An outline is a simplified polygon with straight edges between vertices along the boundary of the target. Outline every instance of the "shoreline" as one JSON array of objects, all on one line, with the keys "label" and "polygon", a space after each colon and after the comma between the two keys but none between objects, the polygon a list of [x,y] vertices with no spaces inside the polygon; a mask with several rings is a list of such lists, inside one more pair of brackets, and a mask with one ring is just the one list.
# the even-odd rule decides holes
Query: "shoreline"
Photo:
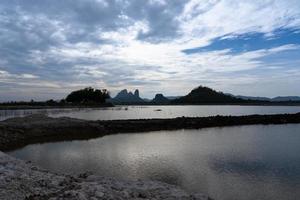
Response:
[{"label": "shoreline", "polygon": [[16,118],[11,118],[0,122],[0,151],[12,150],[29,144],[57,141],[81,139],[89,139],[117,133],[131,133],[155,131],[185,129],[196,129],[212,127],[217,127],[243,125],[266,124],[275,124],[300,123],[300,113],[294,114],[285,114],[263,115],[228,116],[196,117],[182,117],[170,119],[148,119],[126,120],[116,120],[96,121],[76,119],[67,117],[53,118],[40,114],[36,114],[28,116]]},{"label": "shoreline", "polygon": [[96,176],[91,173],[75,174],[59,174],[48,171],[35,166],[30,162],[17,159],[1,152],[2,151],[17,148],[28,144],[54,141],[82,139],[88,139],[116,133],[132,133],[165,130],[188,129],[196,129],[214,127],[263,124],[267,125],[274,124],[300,123],[300,113],[294,114],[260,115],[238,116],[221,116],[189,118],[184,117],[171,119],[151,119],[129,120],[93,121],[82,120],[64,117],[60,118],[53,118],[38,114],[24,117],[8,119],[0,122],[0,199],[13,199],[18,200],[29,199],[33,200],[48,199],[73,199],[84,200],[91,199],[95,200],[100,199],[166,199],[211,200],[211,198],[200,193],[188,193],[176,186],[156,181],[139,180],[135,181],[124,181],[111,178]]},{"label": "shoreline", "polygon": [[3,110],[32,110],[49,109],[72,109],[76,108],[80,109],[89,108],[108,108],[115,107],[114,105],[106,104],[102,105],[73,105],[55,106],[41,106],[23,105],[0,105],[0,111]]},{"label": "shoreline", "polygon": [[[19,147],[18,143],[25,145],[30,143],[43,141],[48,142],[56,138],[57,140],[66,139],[64,136],[70,134],[69,139],[81,138],[78,134],[78,131],[83,132],[87,131],[91,133],[107,130],[116,130],[114,126],[120,122],[123,127],[124,123],[120,120],[115,123],[109,124],[113,121],[88,121],[69,118],[52,118],[38,114],[25,117],[8,119],[0,122],[0,199],[13,199],[18,200],[29,199],[33,200],[48,199],[54,200],[63,199],[78,200],[117,199],[121,200],[138,199],[152,199],[213,200],[206,195],[199,193],[189,193],[185,191],[177,186],[157,181],[145,180],[128,181],[94,175],[88,172],[80,174],[61,174],[42,169],[34,165],[29,161],[25,161],[14,158],[2,152],[6,147],[10,146]],[[87,139],[100,134],[88,134],[81,137]]]},{"label": "shoreline", "polygon": [[39,200],[46,199],[57,200],[61,199],[68,200],[84,200],[117,199],[121,200],[138,199],[157,199],[208,200],[212,200],[209,197],[200,193],[188,193],[176,186],[156,181],[144,181],[140,180],[134,181],[117,180],[113,178],[104,177],[93,175],[92,173],[72,174],[60,174],[51,172],[40,168],[34,165],[29,161],[25,161],[14,158],[0,151],[0,199],[7,200]]}]

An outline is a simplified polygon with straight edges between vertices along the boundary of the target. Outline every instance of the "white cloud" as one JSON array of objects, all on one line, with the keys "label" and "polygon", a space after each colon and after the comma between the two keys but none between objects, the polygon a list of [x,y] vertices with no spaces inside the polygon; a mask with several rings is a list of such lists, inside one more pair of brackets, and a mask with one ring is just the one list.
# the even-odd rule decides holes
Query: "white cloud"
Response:
[{"label": "white cloud", "polygon": [[[0,38],[2,42],[0,46],[0,82],[8,84],[40,86],[55,88],[62,88],[66,90],[90,85],[105,87],[114,90],[138,87],[151,96],[153,92],[152,84],[161,92],[172,90],[178,91],[182,94],[198,84],[206,84],[223,88],[221,83],[228,84],[228,88],[237,84],[247,84],[258,79],[258,75],[249,74],[251,70],[263,70],[267,66],[271,69],[284,71],[285,62],[275,63],[271,66],[261,59],[267,56],[293,50],[299,50],[299,45],[291,44],[282,45],[269,49],[265,48],[254,51],[247,51],[233,54],[230,49],[189,54],[182,52],[182,50],[209,45],[216,38],[233,38],[243,34],[256,33],[264,33],[266,38],[274,36],[276,30],[288,28],[300,31],[300,5],[299,0],[246,0],[242,1],[234,0],[201,0],[179,1],[171,0],[128,1],[118,0],[114,1],[96,0],[78,1],[53,1],[50,7],[45,9],[44,4],[37,4],[35,9],[21,2],[0,7],[0,14]],[[239,78],[232,78],[234,73],[238,74]],[[68,83],[64,84],[66,78]],[[20,73],[15,74],[19,69]]]},{"label": "white cloud", "polygon": [[38,78],[38,76],[31,74],[13,74],[6,71],[0,70],[0,82],[2,79],[2,82],[4,78],[5,80],[9,79],[34,79]]},{"label": "white cloud", "polygon": [[[300,4],[298,0],[292,0],[288,1],[280,0],[267,0],[263,1],[257,0],[248,0],[240,1],[234,0],[212,1],[205,1],[191,0],[185,7],[183,14],[179,18],[181,22],[181,30],[186,38],[186,40],[190,42],[192,46],[201,46],[206,45],[209,40],[229,34],[236,35],[254,32],[258,32],[266,34],[270,34],[275,30],[279,28],[300,28]],[[202,38],[203,41],[198,43],[193,41],[193,38]]]}]

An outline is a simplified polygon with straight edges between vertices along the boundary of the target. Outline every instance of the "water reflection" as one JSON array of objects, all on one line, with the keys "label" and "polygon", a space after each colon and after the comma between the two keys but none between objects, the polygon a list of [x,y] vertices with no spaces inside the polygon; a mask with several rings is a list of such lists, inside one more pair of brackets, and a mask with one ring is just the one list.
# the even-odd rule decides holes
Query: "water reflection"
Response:
[{"label": "water reflection", "polygon": [[210,163],[211,169],[212,169],[219,173],[231,173],[240,175],[245,176],[251,176],[255,173],[255,176],[263,178],[268,177],[272,177],[279,178],[293,184],[300,180],[300,170],[298,162],[300,160],[292,161],[286,161],[288,163],[281,164],[286,160],[282,160],[281,163],[269,163],[265,161],[254,161],[250,162],[245,160],[215,160]]},{"label": "water reflection", "polygon": [[77,172],[92,171],[100,175],[116,177],[122,179],[142,179],[157,180],[178,185],[190,191],[208,193],[212,198],[229,200],[236,199],[244,200],[261,199],[276,199],[293,200],[300,197],[300,131],[300,124],[293,125],[247,126],[191,130],[165,131],[140,134],[125,134],[106,136],[101,138],[84,141],[76,141],[31,145],[9,153],[17,157],[27,160],[31,160],[42,167],[59,172]]},{"label": "water reflection", "polygon": [[91,120],[106,120],[123,119],[168,118],[183,117],[181,116],[190,117],[200,117],[216,115],[234,115],[238,116],[240,115],[263,114],[272,114],[291,113],[295,113],[300,112],[300,106],[121,106],[117,107],[107,108],[85,108],[63,109],[39,109],[35,110],[31,109],[27,110],[0,110],[0,121],[6,119],[14,117],[19,117],[28,115],[38,113],[46,114],[52,117],[62,117],[62,116],[82,119]]}]

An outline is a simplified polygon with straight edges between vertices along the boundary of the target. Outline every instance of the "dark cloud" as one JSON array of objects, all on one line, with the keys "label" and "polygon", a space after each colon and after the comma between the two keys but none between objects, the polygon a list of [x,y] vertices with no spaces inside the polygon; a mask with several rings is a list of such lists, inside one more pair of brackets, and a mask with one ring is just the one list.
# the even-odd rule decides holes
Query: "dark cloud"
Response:
[{"label": "dark cloud", "polygon": [[167,1],[168,5],[157,1],[145,1],[135,0],[131,1],[121,0],[111,0],[107,1],[103,0],[48,0],[44,1],[34,0],[10,0],[1,2],[0,9],[0,58],[8,64],[0,66],[0,69],[4,69],[13,73],[22,72],[26,73],[34,72],[43,77],[54,80],[59,79],[63,76],[69,79],[74,78],[70,73],[72,66],[80,64],[97,64],[97,61],[84,61],[76,59],[76,61],[66,63],[62,58],[58,58],[48,55],[44,59],[44,63],[34,63],[30,58],[33,56],[41,56],[32,52],[48,53],[49,49],[62,47],[67,44],[73,44],[85,42],[96,44],[105,44],[113,42],[107,39],[102,39],[99,35],[103,32],[116,30],[131,25],[136,21],[146,21],[150,29],[146,32],[139,32],[137,39],[158,42],[177,35],[176,13],[181,11],[185,1],[178,0],[174,1]]},{"label": "dark cloud", "polygon": [[176,18],[178,14],[182,12],[184,5],[189,1],[179,0],[155,1],[143,1],[135,0],[127,9],[128,15],[134,18],[137,18],[141,20],[146,20],[149,26],[149,30],[145,32],[141,31],[138,35],[137,38],[141,40],[146,40],[150,42],[158,42],[166,40],[173,39],[181,33],[178,32],[179,24]]}]

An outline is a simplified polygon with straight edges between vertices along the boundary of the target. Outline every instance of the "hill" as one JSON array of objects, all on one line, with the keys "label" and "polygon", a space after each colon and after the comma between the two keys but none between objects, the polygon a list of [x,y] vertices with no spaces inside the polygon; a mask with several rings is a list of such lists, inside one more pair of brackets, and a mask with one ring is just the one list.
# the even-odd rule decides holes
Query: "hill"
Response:
[{"label": "hill", "polygon": [[242,103],[247,102],[249,101],[245,100],[228,95],[221,92],[218,92],[212,89],[207,87],[200,86],[197,88],[193,89],[190,93],[185,96],[179,98],[172,101],[172,103],[177,104],[208,104],[219,103],[223,104],[230,103]]}]

